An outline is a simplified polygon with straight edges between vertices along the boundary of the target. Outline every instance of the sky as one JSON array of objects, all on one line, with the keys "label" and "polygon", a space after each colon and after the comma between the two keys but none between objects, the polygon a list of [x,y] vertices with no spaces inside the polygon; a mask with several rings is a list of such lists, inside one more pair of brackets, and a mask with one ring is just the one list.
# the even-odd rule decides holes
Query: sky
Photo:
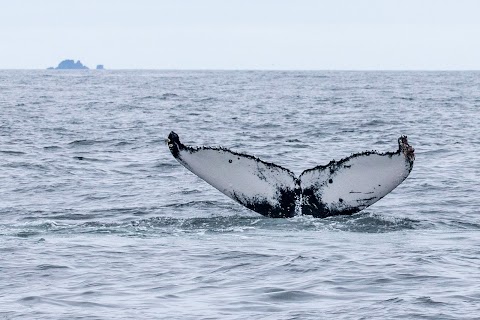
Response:
[{"label": "sky", "polygon": [[474,0],[238,0],[115,0],[0,0],[0,69],[42,69],[56,65],[65,58],[79,60],[91,68],[103,63],[107,69],[217,69],[240,70],[246,69],[301,70],[480,70],[480,1]]}]

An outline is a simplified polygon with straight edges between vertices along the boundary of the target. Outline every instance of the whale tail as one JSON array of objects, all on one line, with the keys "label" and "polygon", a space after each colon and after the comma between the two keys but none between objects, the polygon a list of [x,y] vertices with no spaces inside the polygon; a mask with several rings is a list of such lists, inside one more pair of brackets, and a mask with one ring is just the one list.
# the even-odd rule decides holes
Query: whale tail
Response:
[{"label": "whale tail", "polygon": [[265,216],[275,218],[288,218],[300,213],[322,218],[334,215],[352,214],[364,209],[381,199],[406,179],[413,167],[414,158],[414,149],[408,144],[406,135],[399,138],[399,149],[395,152],[379,153],[372,151],[354,154],[339,161],[332,161],[327,165],[305,170],[298,179],[291,171],[273,163],[266,162],[252,156],[234,152],[224,148],[186,146],[180,142],[179,136],[172,130],[167,139],[168,146],[175,159],[192,172],[223,193],[246,207]]}]

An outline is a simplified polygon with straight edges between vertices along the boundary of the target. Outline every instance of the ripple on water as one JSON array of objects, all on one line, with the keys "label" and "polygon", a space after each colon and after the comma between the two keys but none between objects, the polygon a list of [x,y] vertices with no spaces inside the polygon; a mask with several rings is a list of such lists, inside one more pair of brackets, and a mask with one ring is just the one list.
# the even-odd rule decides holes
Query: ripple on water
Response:
[{"label": "ripple on water", "polygon": [[[39,222],[37,218],[27,217],[23,220],[32,222],[11,225],[10,229],[14,235],[25,238],[47,233],[64,234],[89,233],[93,234],[97,233],[101,234],[105,233],[131,235],[133,234],[142,235],[168,234],[204,232],[214,234],[270,231],[293,232],[329,232],[334,231],[362,233],[384,233],[418,229],[432,228],[431,226],[420,221],[403,218],[384,217],[380,215],[368,213],[362,213],[351,216],[343,216],[324,219],[319,219],[308,216],[302,216],[289,219],[272,219],[259,216],[218,216],[187,218],[163,217],[158,216],[136,220],[132,220],[133,216],[149,215],[148,210],[136,208],[126,208],[115,213],[125,215],[127,217],[116,222],[95,221],[95,217],[104,217],[104,211],[93,212],[88,214],[76,213],[46,215],[42,217],[50,221]],[[109,216],[116,216],[111,211]]]}]

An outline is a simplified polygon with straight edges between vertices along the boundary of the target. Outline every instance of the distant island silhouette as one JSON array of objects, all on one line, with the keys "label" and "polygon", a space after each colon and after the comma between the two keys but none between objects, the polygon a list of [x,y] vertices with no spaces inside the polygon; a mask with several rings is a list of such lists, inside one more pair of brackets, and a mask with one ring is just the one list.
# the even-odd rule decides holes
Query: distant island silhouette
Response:
[{"label": "distant island silhouette", "polygon": [[[57,67],[50,67],[46,69],[51,70],[63,70],[67,69],[88,70],[89,68],[81,63],[80,60],[75,61],[70,59],[66,59],[66,60],[61,61]],[[97,70],[104,70],[104,65],[99,64],[96,67]]]}]

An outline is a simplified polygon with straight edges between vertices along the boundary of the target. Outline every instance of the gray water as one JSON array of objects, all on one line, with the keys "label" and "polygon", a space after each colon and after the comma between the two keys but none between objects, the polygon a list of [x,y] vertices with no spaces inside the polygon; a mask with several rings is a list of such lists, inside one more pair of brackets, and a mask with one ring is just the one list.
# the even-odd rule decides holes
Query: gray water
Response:
[{"label": "gray water", "polygon": [[[479,210],[480,146],[480,72],[369,72],[63,71],[0,71],[0,319],[417,319],[480,319],[480,214]],[[397,138],[404,133],[416,150],[416,162],[409,178],[389,195],[359,214],[323,219],[300,217],[289,219],[267,219],[239,205],[184,169],[170,154],[164,140],[173,129],[187,145],[221,145],[284,166],[299,174],[305,169],[366,150],[397,151]]]}]

